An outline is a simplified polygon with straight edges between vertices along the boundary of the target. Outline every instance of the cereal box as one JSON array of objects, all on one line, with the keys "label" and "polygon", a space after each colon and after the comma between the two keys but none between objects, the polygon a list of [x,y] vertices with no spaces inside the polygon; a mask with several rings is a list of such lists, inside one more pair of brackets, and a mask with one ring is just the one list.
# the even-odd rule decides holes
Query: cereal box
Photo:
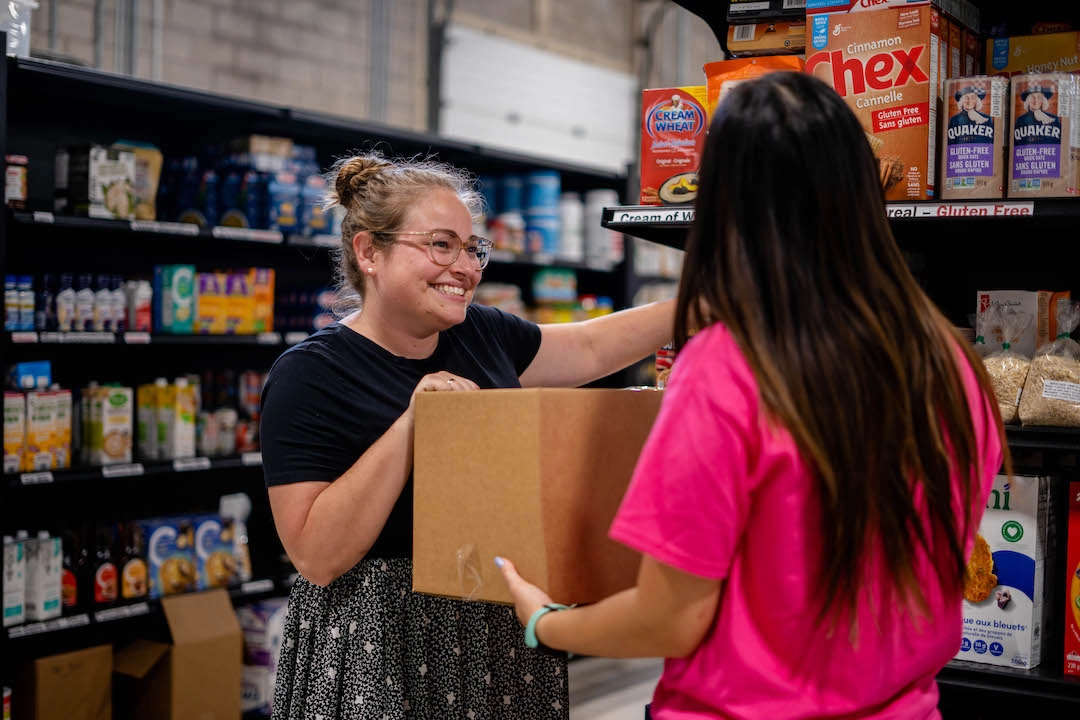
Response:
[{"label": "cereal box", "polygon": [[150,599],[156,599],[166,596],[194,591],[196,587],[196,561],[194,549],[194,535],[192,522],[184,518],[166,518],[140,521],[139,528],[146,542],[148,570],[150,575]]},{"label": "cereal box", "polygon": [[965,68],[963,74],[967,76],[973,76],[979,72],[978,44],[979,40],[977,32],[964,28],[963,33],[963,40],[965,48],[965,53],[964,62]]},{"label": "cereal box", "polygon": [[643,91],[640,200],[641,205],[688,205],[693,203],[697,193],[697,172],[704,146],[707,127],[705,86],[679,88],[649,89]]},{"label": "cereal box", "polygon": [[1080,71],[1080,32],[1064,32],[1059,33],[997,38],[987,40],[986,65],[988,74],[1008,76],[1031,73],[1070,72]]},{"label": "cereal box", "polygon": [[224,330],[228,334],[253,334],[255,330],[255,299],[252,284],[253,276],[248,273],[232,273],[227,275],[225,294],[226,325]]},{"label": "cereal box", "polygon": [[3,472],[8,473],[18,472],[22,469],[26,432],[26,400],[24,394],[17,392],[4,392],[4,459]]},{"label": "cereal box", "polygon": [[195,544],[197,583],[197,589],[202,590],[228,586],[236,580],[236,565],[233,551],[232,532],[224,529],[220,515],[199,515],[193,519]]},{"label": "cereal box", "polygon": [[963,631],[961,647],[956,657],[962,660],[1028,669],[1038,665],[1041,659],[1041,641],[1049,604],[1046,593],[1054,584],[1045,582],[1045,568],[1052,563],[1055,541],[1053,504],[1050,499],[1048,477],[998,475],[995,479],[967,567],[964,584]]},{"label": "cereal box", "polygon": [[860,119],[879,165],[880,179],[888,201],[935,198],[938,109],[944,80],[942,18],[937,8],[927,5],[894,8],[886,4],[885,8],[862,13],[860,0],[835,0],[828,7],[808,9],[806,70],[836,89]]},{"label": "cereal box", "polygon": [[947,79],[956,78],[964,75],[964,64],[963,60],[965,50],[963,42],[963,30],[961,25],[956,22],[949,22],[949,61],[947,71]]},{"label": "cereal box", "polygon": [[194,330],[196,334],[225,334],[226,324],[226,305],[225,290],[227,274],[223,273],[196,273],[196,306],[194,324]]},{"label": "cereal box", "polygon": [[945,111],[942,118],[943,139],[941,196],[943,200],[1001,198],[1004,194],[1007,174],[1006,167],[1006,150],[1010,133],[1008,125],[1008,80],[1000,77],[976,76],[951,78],[946,83]]},{"label": "cereal box", "polygon": [[1012,132],[1009,197],[1068,197],[1080,195],[1080,77],[1067,73],[1018,74],[1011,78]]},{"label": "cereal box", "polygon": [[806,35],[804,19],[783,22],[757,23],[730,26],[728,32],[728,51],[732,57],[737,58],[784,54],[802,54],[805,50]]},{"label": "cereal box", "polygon": [[1067,555],[1066,571],[1065,652],[1064,673],[1080,676],[1080,483],[1074,482],[1069,487]]}]

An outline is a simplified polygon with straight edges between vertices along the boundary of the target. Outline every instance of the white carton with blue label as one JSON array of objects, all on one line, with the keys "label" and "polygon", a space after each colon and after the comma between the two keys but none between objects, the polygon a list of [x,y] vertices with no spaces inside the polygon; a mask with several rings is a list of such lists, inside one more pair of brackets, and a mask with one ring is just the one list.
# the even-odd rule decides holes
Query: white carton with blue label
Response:
[{"label": "white carton with blue label", "polygon": [[1053,509],[1049,491],[1050,481],[1047,477],[998,475],[995,479],[980,526],[975,548],[969,561],[964,591],[962,644],[956,658],[961,660],[1027,669],[1037,666],[1041,660],[1042,636],[1046,627],[1048,602],[1045,570],[1053,555],[1055,543]]}]

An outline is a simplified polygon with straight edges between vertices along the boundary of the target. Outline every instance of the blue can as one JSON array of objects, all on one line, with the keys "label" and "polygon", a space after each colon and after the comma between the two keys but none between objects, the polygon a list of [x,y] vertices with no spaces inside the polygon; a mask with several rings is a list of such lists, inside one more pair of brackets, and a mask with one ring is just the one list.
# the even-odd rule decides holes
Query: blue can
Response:
[{"label": "blue can", "polygon": [[526,237],[526,248],[529,253],[558,254],[560,249],[561,233],[561,225],[558,217],[550,218],[544,217],[527,218],[525,231]]},{"label": "blue can", "polygon": [[499,188],[499,192],[500,201],[498,205],[500,213],[516,212],[520,213],[523,209],[524,181],[523,177],[519,175],[507,175],[502,178]]},{"label": "blue can", "polygon": [[528,174],[525,179],[525,210],[526,214],[553,216],[557,217],[559,213],[559,204],[561,193],[561,174],[557,171],[549,170],[547,171],[536,171]]}]

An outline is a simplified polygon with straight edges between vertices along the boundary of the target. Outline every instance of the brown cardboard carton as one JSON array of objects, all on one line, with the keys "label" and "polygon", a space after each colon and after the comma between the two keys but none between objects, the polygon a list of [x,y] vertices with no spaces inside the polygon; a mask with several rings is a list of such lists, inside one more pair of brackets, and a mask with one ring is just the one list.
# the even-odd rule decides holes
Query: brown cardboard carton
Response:
[{"label": "brown cardboard carton", "polygon": [[193,717],[202,720],[235,720],[241,713],[242,634],[229,597],[222,589],[202,593],[167,597],[161,602],[171,639],[169,643],[139,639],[117,652],[115,661],[118,685],[125,691],[119,694],[129,704],[119,716],[139,720],[186,720]]},{"label": "brown cardboard carton", "polygon": [[112,720],[112,646],[105,645],[68,653],[50,656],[33,661],[24,672],[20,689],[14,695],[15,704],[13,716],[22,720]]},{"label": "brown cardboard carton", "polygon": [[523,576],[543,588],[559,603],[593,602],[634,585],[641,557],[606,536],[661,403],[659,391],[529,389],[419,395],[416,410],[414,479],[413,589],[422,593],[506,603],[511,599],[493,563],[495,555],[513,559]]}]

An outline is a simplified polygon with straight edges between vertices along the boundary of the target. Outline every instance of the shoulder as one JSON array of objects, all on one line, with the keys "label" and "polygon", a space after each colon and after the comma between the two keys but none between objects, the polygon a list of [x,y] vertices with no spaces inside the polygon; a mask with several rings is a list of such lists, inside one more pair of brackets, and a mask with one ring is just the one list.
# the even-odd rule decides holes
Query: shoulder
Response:
[{"label": "shoulder", "polygon": [[268,374],[267,388],[287,381],[291,385],[307,385],[312,384],[324,386],[327,380],[339,374],[337,369],[342,363],[342,350],[346,341],[342,334],[344,328],[339,324],[334,324],[317,332],[300,343],[286,350],[273,364]]},{"label": "shoulder", "polygon": [[736,340],[727,327],[717,322],[697,333],[678,354],[668,386],[680,394],[688,392],[698,395],[707,400],[716,412],[726,415],[730,418],[750,422],[757,417],[759,409],[758,388],[752,369]]}]

